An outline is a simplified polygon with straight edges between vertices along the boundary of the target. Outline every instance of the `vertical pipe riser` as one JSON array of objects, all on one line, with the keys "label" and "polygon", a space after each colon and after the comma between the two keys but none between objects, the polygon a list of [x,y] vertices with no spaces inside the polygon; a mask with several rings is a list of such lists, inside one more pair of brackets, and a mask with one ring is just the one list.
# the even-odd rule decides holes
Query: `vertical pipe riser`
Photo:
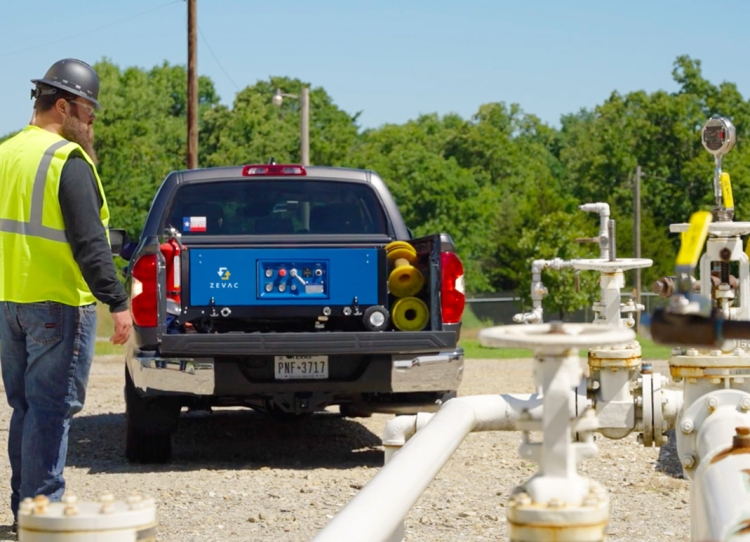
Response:
[{"label": "vertical pipe riser", "polygon": [[691,540],[694,542],[731,540],[733,542],[750,541],[750,453],[746,452],[731,455],[703,464],[697,469],[691,487],[691,507],[692,529]]}]

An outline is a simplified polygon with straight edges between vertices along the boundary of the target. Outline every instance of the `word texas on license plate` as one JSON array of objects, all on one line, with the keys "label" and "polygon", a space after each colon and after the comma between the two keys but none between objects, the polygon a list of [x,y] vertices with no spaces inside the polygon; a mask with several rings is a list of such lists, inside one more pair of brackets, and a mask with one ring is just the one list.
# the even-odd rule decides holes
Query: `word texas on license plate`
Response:
[{"label": "word texas on license plate", "polygon": [[290,379],[328,379],[328,356],[275,356],[275,379],[287,380]]}]

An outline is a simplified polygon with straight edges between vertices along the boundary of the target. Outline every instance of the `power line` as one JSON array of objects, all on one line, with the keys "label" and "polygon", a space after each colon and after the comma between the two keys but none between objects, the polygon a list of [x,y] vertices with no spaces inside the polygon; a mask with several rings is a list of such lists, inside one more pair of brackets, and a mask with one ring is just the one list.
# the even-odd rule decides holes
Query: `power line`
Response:
[{"label": "power line", "polygon": [[43,48],[69,40],[84,36],[103,29],[111,27],[116,25],[142,16],[154,12],[170,5],[183,2],[183,0],[175,0],[150,9],[106,24],[95,28],[90,29],[80,33],[62,38],[42,44],[26,48],[9,51],[4,53],[0,53],[0,58]]},{"label": "power line", "polygon": [[234,81],[229,74],[224,68],[213,51],[199,26],[198,31],[204,43],[220,69],[224,74],[227,78],[234,86],[238,91],[240,90],[238,85]]}]

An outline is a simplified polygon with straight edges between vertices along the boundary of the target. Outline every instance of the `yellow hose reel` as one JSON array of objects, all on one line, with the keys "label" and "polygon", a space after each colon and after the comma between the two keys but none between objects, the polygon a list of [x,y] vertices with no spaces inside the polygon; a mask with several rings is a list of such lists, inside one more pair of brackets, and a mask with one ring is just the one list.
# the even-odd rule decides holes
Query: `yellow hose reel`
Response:
[{"label": "yellow hose reel", "polygon": [[399,258],[394,261],[394,270],[389,274],[388,286],[391,293],[396,297],[401,298],[413,296],[421,290],[424,284],[424,279],[422,273],[405,258]]},{"label": "yellow hose reel", "polygon": [[421,331],[427,323],[429,318],[429,310],[426,304],[416,297],[406,297],[398,300],[392,308],[391,317],[394,326],[403,331]]},{"label": "yellow hose reel", "polygon": [[398,259],[406,259],[409,263],[413,264],[417,256],[416,251],[412,245],[404,241],[394,241],[385,246],[388,262],[392,264]]},{"label": "yellow hose reel", "polygon": [[406,241],[393,241],[385,247],[388,262],[393,267],[388,279],[388,287],[391,294],[399,299],[393,306],[391,312],[391,320],[396,328],[403,331],[421,331],[426,325],[430,316],[428,307],[424,302],[415,296],[424,286],[424,277],[420,270],[413,266],[417,259],[416,249]]}]

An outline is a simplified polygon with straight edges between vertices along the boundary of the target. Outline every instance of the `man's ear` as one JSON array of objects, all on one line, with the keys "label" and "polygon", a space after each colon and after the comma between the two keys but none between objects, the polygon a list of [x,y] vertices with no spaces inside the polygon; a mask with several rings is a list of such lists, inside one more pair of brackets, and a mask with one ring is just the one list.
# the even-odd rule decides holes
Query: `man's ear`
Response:
[{"label": "man's ear", "polygon": [[69,103],[64,98],[60,98],[55,101],[55,109],[58,113],[62,115],[67,115],[68,113],[66,111],[66,107],[70,107]]}]

